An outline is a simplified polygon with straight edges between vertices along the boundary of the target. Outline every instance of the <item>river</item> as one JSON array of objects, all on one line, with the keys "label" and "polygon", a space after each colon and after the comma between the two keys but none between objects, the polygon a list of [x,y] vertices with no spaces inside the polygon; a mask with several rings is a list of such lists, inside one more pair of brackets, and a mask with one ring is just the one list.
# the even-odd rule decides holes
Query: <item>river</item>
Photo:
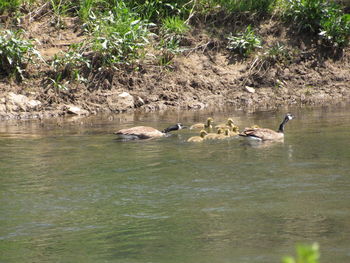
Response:
[{"label": "river", "polygon": [[[295,255],[295,244],[319,242],[322,262],[349,262],[350,255],[350,106],[345,106],[282,109],[278,111],[263,111],[252,113],[227,109],[212,111],[127,114],[81,118],[56,119],[44,121],[8,121],[0,124],[0,262],[106,262],[135,263],[152,262],[167,263],[214,262],[218,263],[235,262],[245,263],[280,262],[283,255]],[[200,143],[187,143],[187,138],[193,135],[193,131],[182,130],[167,138],[125,142],[116,140],[113,131],[137,125],[147,125],[162,129],[169,125],[180,121],[186,124],[203,121],[210,115],[218,122],[224,122],[227,117],[232,117],[241,128],[255,124],[265,127],[276,129],[288,109],[297,117],[286,125],[285,142],[269,144],[249,143],[241,138]]]}]

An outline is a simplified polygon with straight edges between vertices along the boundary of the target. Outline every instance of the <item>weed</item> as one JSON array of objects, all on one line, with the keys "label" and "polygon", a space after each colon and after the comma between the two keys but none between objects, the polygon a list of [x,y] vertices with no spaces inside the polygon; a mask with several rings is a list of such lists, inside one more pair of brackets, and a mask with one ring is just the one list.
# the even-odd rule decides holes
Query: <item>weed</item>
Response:
[{"label": "weed", "polygon": [[148,38],[150,34],[149,28],[153,25],[142,20],[126,6],[123,1],[117,1],[117,3],[113,10],[102,16],[100,15],[96,15],[91,11],[89,22],[85,25],[89,34],[91,35],[91,41],[90,45],[95,52],[99,53],[102,60],[101,66],[112,66],[115,64],[128,63],[143,56],[142,50],[148,42]]},{"label": "weed", "polygon": [[173,16],[171,17],[166,17],[162,22],[162,31],[167,34],[172,34],[181,35],[186,33],[189,29],[188,25],[186,24],[184,20],[177,16]]},{"label": "weed", "polygon": [[172,16],[179,16],[181,15],[185,17],[189,12],[190,9],[189,0],[176,0],[178,1],[170,0],[159,0],[153,1],[135,0],[127,1],[127,6],[132,10],[142,15],[142,18],[156,23],[167,17]]},{"label": "weed", "polygon": [[212,6],[219,6],[225,10],[231,12],[235,12],[240,13],[244,12],[255,13],[263,14],[268,13],[272,10],[273,5],[275,4],[276,0],[209,0],[207,5]]},{"label": "weed", "polygon": [[277,43],[270,47],[264,52],[263,52],[261,56],[260,56],[263,61],[269,65],[267,66],[271,66],[277,63],[287,64],[292,59],[291,57],[290,50],[289,50],[282,44],[278,42]]},{"label": "weed", "polygon": [[315,243],[311,245],[298,245],[296,249],[297,251],[297,255],[296,259],[292,257],[288,256],[283,258],[282,263],[319,263],[319,259],[320,255],[319,250],[319,244]]},{"label": "weed", "polygon": [[227,47],[229,50],[239,54],[245,57],[249,56],[252,52],[253,50],[257,48],[261,48],[261,42],[260,38],[256,35],[254,31],[251,27],[251,25],[249,25],[244,31],[237,34],[228,36],[228,43]]},{"label": "weed", "polygon": [[86,82],[85,78],[83,78],[80,72],[91,68],[91,64],[89,59],[83,55],[83,50],[82,45],[73,46],[75,45],[71,46],[69,51],[64,53],[60,56],[55,54],[51,65],[56,73],[57,76],[55,82],[59,82],[64,79],[74,80],[81,82]]},{"label": "weed", "polygon": [[14,32],[7,29],[0,37],[0,70],[8,76],[15,76],[19,81],[24,79],[23,73],[28,63],[33,62],[35,58],[43,59],[40,54],[35,48],[33,44],[29,41],[21,39],[20,36],[21,32],[19,31]]}]

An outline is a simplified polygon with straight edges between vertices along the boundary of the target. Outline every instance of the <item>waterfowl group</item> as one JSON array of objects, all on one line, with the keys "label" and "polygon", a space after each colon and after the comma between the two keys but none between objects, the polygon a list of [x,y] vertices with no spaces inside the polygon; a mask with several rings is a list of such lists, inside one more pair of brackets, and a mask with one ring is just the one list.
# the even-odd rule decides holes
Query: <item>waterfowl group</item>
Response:
[{"label": "waterfowl group", "polygon": [[293,115],[288,113],[285,117],[281,124],[279,126],[278,130],[276,131],[270,129],[264,128],[256,127],[245,128],[243,132],[238,134],[240,135],[239,136],[256,139],[258,140],[265,141],[278,140],[282,140],[284,137],[284,128],[288,121],[293,119],[294,117]]},{"label": "waterfowl group", "polygon": [[[242,137],[251,138],[263,141],[269,141],[280,140],[284,138],[284,128],[288,121],[293,119],[294,115],[287,113],[277,131],[265,128],[261,128],[257,125],[253,125],[250,127],[246,128],[241,132],[239,132],[239,128],[234,123],[232,118],[227,119],[227,123],[216,125],[217,133],[208,131],[213,128],[213,118],[209,117],[205,123],[199,123],[192,125],[190,129],[196,129],[201,128],[199,135],[191,137],[186,141],[191,142],[201,142],[207,140],[221,140],[238,135]],[[138,126],[120,130],[114,133],[120,138],[129,140],[132,139],[147,139],[167,136],[169,132],[173,131],[180,130],[186,127],[180,123],[177,123],[161,131],[152,127],[144,126]]]},{"label": "waterfowl group", "polygon": [[128,140],[141,139],[145,139],[156,138],[166,136],[169,132],[179,130],[185,128],[187,128],[180,123],[178,123],[174,125],[166,128],[164,130],[160,131],[152,127],[144,126],[138,126],[130,128],[125,129],[121,129],[113,134],[116,134],[119,138]]}]

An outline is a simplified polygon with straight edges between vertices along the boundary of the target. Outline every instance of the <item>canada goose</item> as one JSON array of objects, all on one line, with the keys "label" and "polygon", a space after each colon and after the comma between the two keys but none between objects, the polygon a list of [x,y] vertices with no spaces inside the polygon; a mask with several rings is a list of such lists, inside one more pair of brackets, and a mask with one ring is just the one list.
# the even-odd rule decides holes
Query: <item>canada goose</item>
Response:
[{"label": "canada goose", "polygon": [[146,139],[160,137],[166,136],[170,131],[180,130],[186,127],[181,124],[182,123],[178,123],[165,129],[161,131],[158,130],[154,128],[146,126],[138,126],[130,128],[124,129],[122,129],[114,133],[114,134],[118,135],[119,138],[132,140],[130,139]]},{"label": "canada goose", "polygon": [[213,118],[209,117],[209,119],[208,117],[206,123],[198,123],[191,126],[190,129],[210,129],[212,128]]},{"label": "canada goose", "polygon": [[201,142],[203,141],[205,136],[208,134],[205,130],[201,130],[200,133],[200,135],[199,136],[195,136],[191,137],[186,141],[188,142]]},{"label": "canada goose", "polygon": [[278,131],[270,130],[272,129],[262,128],[246,128],[243,132],[239,134],[240,136],[252,138],[264,141],[267,140],[280,140],[284,138],[284,128],[286,124],[288,121],[293,119],[294,117],[293,115],[288,113],[285,117],[283,121],[280,125]]}]

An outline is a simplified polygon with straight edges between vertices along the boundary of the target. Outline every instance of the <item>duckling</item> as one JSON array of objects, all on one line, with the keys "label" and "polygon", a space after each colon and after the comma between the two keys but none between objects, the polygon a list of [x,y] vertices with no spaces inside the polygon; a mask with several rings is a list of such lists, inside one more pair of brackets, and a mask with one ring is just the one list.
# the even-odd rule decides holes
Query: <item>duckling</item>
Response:
[{"label": "duckling", "polygon": [[234,123],[232,118],[228,118],[226,123],[222,123],[215,126],[216,130],[217,129],[223,128],[224,129],[228,127],[231,127]]},{"label": "duckling", "polygon": [[161,137],[165,136],[171,131],[180,130],[186,127],[181,124],[182,123],[178,123],[165,129],[161,131],[158,130],[152,127],[144,126],[138,126],[130,128],[124,129],[122,129],[114,133],[114,134],[118,135],[119,138],[130,140],[131,139],[145,139]]},{"label": "duckling", "polygon": [[233,135],[237,135],[239,131],[239,127],[235,125],[232,118],[230,118],[228,119],[226,124],[220,124],[214,127],[218,129],[221,128],[228,128],[235,134]]},{"label": "duckling", "polygon": [[209,117],[209,119],[208,117],[206,123],[198,123],[191,126],[190,129],[212,129],[213,118]]},{"label": "duckling", "polygon": [[210,140],[223,139],[227,138],[227,135],[225,135],[225,129],[220,128],[222,129],[218,129],[217,133],[209,133],[203,138],[206,140]]},{"label": "duckling", "polygon": [[205,136],[208,134],[205,130],[201,130],[200,133],[200,135],[199,136],[195,136],[191,137],[186,141],[188,142],[201,142],[203,141]]},{"label": "duckling", "polygon": [[261,141],[272,140],[282,140],[284,137],[284,128],[287,122],[295,118],[292,114],[288,113],[280,125],[278,130],[276,131],[270,129],[264,128],[245,128],[245,130],[241,133],[238,135],[240,136],[257,139]]},{"label": "duckling", "polygon": [[228,136],[231,137],[239,135],[239,128],[236,126],[230,129],[226,129],[228,130]]},{"label": "duckling", "polygon": [[258,128],[262,128],[258,125],[255,124],[250,127],[251,128],[253,129]]}]

